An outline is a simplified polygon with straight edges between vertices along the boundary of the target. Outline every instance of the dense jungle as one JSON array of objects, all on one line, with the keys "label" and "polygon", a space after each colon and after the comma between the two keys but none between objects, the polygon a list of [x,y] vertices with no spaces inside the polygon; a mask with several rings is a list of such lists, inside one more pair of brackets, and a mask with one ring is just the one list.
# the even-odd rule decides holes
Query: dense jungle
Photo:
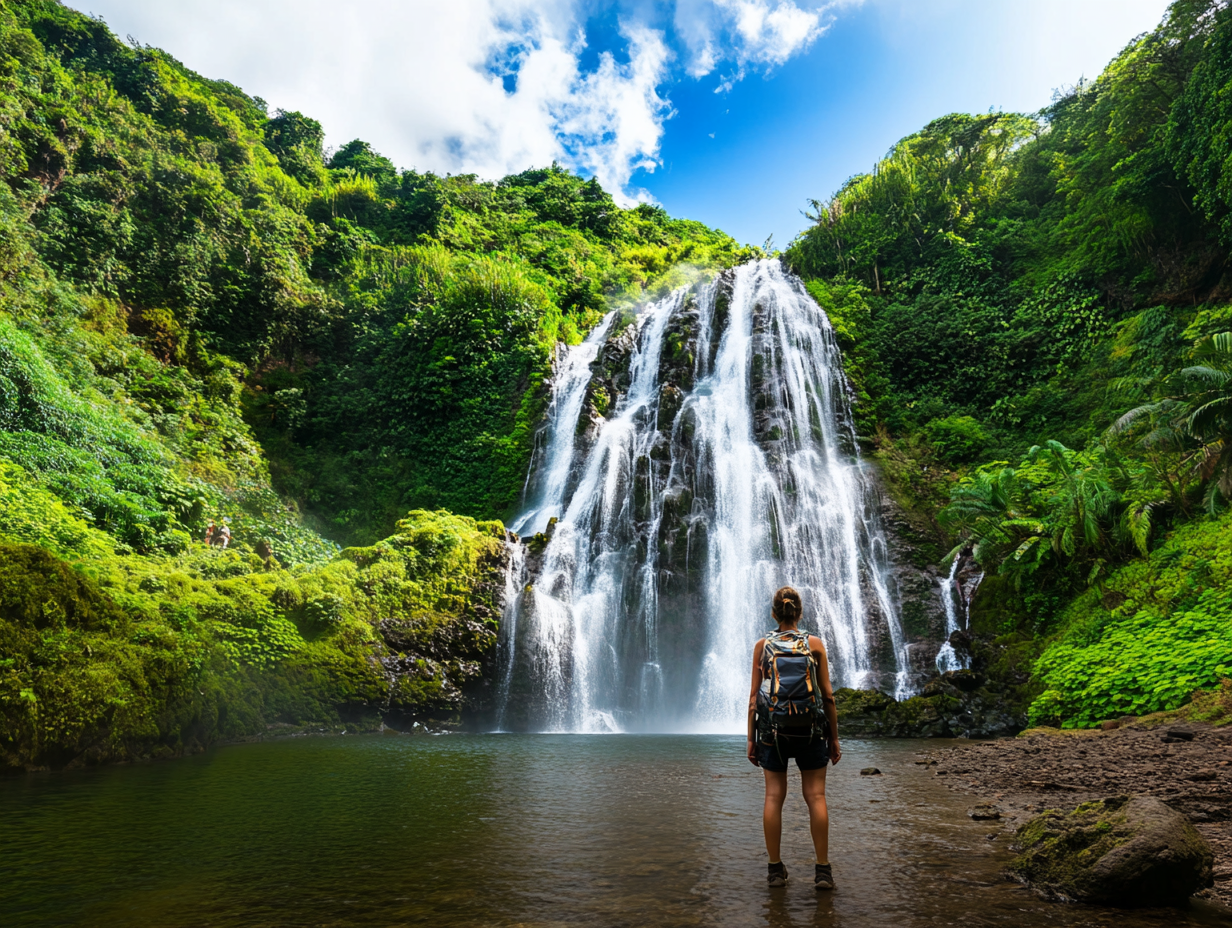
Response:
[{"label": "dense jungle", "polygon": [[[504,523],[520,500],[560,346],[577,345],[610,310],[627,321],[642,302],[767,253],[650,204],[621,209],[599,184],[552,164],[494,181],[401,169],[360,139],[327,152],[320,123],[188,70],[166,51],[121,41],[101,22],[51,0],[8,0],[0,6],[0,712],[0,755],[8,768],[92,764],[195,751],[213,742],[304,731],[455,726],[490,699],[507,558]],[[1039,114],[947,114],[901,141],[872,169],[811,206],[810,226],[779,256],[828,315],[843,353],[861,446],[905,518],[911,559],[934,568],[968,557],[983,571],[963,648],[1016,724],[1085,728],[1122,716],[1181,710],[1214,720],[1232,709],[1232,266],[1232,12],[1221,2],[1177,0],[1159,28],[1132,41],[1098,78],[1065,89]],[[901,704],[875,693],[843,693],[852,717],[934,718],[967,697],[943,683]],[[203,543],[209,523],[233,532],[225,550]]]}]

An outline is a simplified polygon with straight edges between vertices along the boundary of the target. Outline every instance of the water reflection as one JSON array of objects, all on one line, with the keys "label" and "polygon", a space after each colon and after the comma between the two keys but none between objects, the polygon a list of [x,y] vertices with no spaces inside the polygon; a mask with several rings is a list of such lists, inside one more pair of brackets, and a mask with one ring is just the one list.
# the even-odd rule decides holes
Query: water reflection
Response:
[{"label": "water reflection", "polygon": [[[918,742],[851,742],[830,783],[836,892],[814,893],[807,819],[795,773],[785,818],[784,855],[793,877],[784,890],[766,890],[760,827],[760,772],[746,764],[739,739],[704,736],[496,736],[388,737],[315,739],[229,747],[198,758],[148,766],[0,779],[0,922],[6,926],[472,926],[810,926],[1120,926],[1228,924],[1229,913],[1195,908],[1182,913],[1135,914],[1047,904],[1000,878],[1005,839],[986,840],[997,829],[965,818],[967,799],[943,789],[911,761]],[[886,772],[883,777],[859,777],[858,769],[871,764]]]}]

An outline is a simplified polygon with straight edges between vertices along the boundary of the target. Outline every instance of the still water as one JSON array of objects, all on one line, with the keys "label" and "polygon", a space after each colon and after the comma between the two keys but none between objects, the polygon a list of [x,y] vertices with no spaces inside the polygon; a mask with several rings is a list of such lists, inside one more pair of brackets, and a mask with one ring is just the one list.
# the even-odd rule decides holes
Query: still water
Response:
[{"label": "still water", "polygon": [[[1227,911],[1195,906],[1184,913],[1134,914],[1045,903],[999,876],[1007,854],[1005,838],[987,839],[998,828],[966,818],[971,799],[948,791],[912,762],[915,752],[938,741],[847,742],[843,762],[831,772],[832,860],[839,889],[819,897],[811,887],[811,850],[796,772],[785,818],[784,856],[793,878],[785,890],[767,890],[760,826],[761,773],[743,760],[743,740],[727,736],[460,735],[436,737],[384,736],[299,739],[224,747],[201,756],[151,765],[0,778],[0,924],[7,926],[442,926],[806,926],[1176,926],[1229,924]],[[885,772],[881,777],[858,776],[870,764]]]}]

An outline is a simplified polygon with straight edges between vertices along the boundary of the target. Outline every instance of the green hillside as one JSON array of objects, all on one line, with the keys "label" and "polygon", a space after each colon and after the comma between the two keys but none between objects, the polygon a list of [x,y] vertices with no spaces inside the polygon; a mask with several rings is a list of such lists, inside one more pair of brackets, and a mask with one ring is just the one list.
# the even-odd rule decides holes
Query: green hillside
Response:
[{"label": "green hillside", "polygon": [[[491,595],[500,579],[500,524],[522,487],[555,345],[577,340],[602,314],[753,254],[722,234],[648,205],[623,210],[595,183],[553,166],[490,182],[399,169],[359,139],[327,154],[321,125],[300,113],[273,112],[232,84],[196,75],[161,50],[122,43],[101,23],[51,0],[18,0],[0,6],[0,601],[0,756],[6,764],[37,765],[174,752],[267,729],[377,725],[386,717],[456,719],[464,686],[480,681],[493,658],[496,622]],[[227,552],[202,545],[207,521],[228,519],[235,540]]]},{"label": "green hillside", "polygon": [[1223,566],[1232,553],[1226,513],[1232,493],[1232,216],[1232,13],[1220,2],[1178,0],[1158,29],[1131,42],[1097,79],[1065,90],[1040,114],[949,114],[899,142],[870,174],[853,177],[829,201],[813,203],[815,224],[790,247],[788,258],[831,312],[860,396],[859,424],[892,481],[893,493],[933,530],[937,552],[973,544],[977,560],[994,578],[976,601],[973,622],[1007,646],[1024,638],[1045,655],[1036,669],[1035,721],[1085,725],[1107,716],[1175,707],[1195,689],[1232,675],[1232,627]]}]

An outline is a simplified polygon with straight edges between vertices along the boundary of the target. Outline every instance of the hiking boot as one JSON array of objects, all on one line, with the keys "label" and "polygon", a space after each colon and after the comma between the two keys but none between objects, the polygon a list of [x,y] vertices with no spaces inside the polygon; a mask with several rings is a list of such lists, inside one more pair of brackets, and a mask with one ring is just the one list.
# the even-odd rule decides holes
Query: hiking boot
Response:
[{"label": "hiking boot", "polygon": [[815,864],[815,880],[814,885],[816,891],[831,890],[835,888],[831,865],[827,864],[823,865],[819,864]]},{"label": "hiking boot", "polygon": [[768,864],[768,870],[767,881],[769,887],[775,888],[784,886],[788,878],[788,873],[784,864],[780,862]]}]

